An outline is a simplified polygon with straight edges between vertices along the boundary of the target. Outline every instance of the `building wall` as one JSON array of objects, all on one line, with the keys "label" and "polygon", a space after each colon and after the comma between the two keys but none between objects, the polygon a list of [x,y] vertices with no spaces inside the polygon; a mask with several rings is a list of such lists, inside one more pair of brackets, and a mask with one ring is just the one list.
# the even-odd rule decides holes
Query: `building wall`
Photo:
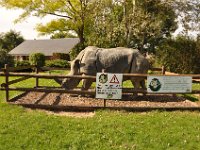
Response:
[{"label": "building wall", "polygon": [[[14,56],[14,58],[16,61],[20,61],[29,60],[29,56]],[[45,56],[45,60],[52,60],[53,58],[53,56]]]}]

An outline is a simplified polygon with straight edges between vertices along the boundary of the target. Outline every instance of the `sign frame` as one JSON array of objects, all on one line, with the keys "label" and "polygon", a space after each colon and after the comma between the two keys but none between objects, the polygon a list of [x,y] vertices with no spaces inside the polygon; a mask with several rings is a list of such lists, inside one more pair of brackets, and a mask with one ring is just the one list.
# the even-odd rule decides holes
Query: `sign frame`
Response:
[{"label": "sign frame", "polygon": [[97,73],[96,76],[96,98],[105,99],[122,99],[122,88],[123,78],[123,74],[117,73]]},{"label": "sign frame", "polygon": [[150,93],[191,93],[192,91],[192,77],[190,76],[158,76],[154,75],[156,76],[147,76],[147,92]]}]

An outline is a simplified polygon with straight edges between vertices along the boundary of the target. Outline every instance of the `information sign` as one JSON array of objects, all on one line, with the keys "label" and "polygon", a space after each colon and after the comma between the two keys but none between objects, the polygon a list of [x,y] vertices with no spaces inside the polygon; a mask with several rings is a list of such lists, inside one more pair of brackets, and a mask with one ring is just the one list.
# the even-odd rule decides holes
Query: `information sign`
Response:
[{"label": "information sign", "polygon": [[121,74],[104,73],[97,73],[96,78],[96,98],[111,99],[121,99],[122,95],[122,81],[123,75]]},{"label": "information sign", "polygon": [[190,93],[192,90],[192,77],[188,76],[148,76],[147,79],[147,92],[152,93]]}]

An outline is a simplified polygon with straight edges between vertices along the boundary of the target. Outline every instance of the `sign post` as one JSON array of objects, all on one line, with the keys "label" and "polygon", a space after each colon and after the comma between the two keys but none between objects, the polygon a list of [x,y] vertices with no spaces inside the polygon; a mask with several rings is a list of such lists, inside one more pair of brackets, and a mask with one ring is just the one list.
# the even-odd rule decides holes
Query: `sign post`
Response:
[{"label": "sign post", "polygon": [[191,93],[192,89],[192,77],[188,76],[148,76],[147,79],[147,92],[152,93]]},{"label": "sign post", "polygon": [[97,73],[96,78],[96,98],[109,99],[121,99],[122,97],[122,81],[123,75],[121,74],[104,73]]}]

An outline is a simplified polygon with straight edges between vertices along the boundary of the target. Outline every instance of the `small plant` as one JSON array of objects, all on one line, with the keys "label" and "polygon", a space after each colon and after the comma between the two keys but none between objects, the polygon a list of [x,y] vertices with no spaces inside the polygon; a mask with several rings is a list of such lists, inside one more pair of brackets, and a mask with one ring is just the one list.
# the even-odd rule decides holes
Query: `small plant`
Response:
[{"label": "small plant", "polygon": [[30,53],[29,60],[30,64],[33,65],[40,67],[44,66],[45,64],[45,55],[42,53],[32,53],[31,55]]},{"label": "small plant", "polygon": [[63,53],[53,53],[53,59],[60,59],[69,61],[70,59],[70,58],[69,54]]},{"label": "small plant", "polygon": [[[22,67],[23,68],[25,66],[30,66],[30,62],[28,60],[24,60],[22,61],[15,61],[15,67]],[[15,72],[30,72],[34,71],[30,68],[26,68],[28,69],[22,69]]]},{"label": "small plant", "polygon": [[59,59],[55,59],[57,60],[48,60],[45,62],[45,66],[50,67],[66,68],[70,68],[70,63],[68,61]]},{"label": "small plant", "polygon": [[21,66],[30,66],[30,62],[28,60],[25,60],[21,61],[16,61],[15,64],[16,67]]},{"label": "small plant", "polygon": [[7,51],[0,48],[0,68],[3,68],[5,64],[8,64],[10,66],[14,66],[14,61],[13,57],[8,54]]}]

